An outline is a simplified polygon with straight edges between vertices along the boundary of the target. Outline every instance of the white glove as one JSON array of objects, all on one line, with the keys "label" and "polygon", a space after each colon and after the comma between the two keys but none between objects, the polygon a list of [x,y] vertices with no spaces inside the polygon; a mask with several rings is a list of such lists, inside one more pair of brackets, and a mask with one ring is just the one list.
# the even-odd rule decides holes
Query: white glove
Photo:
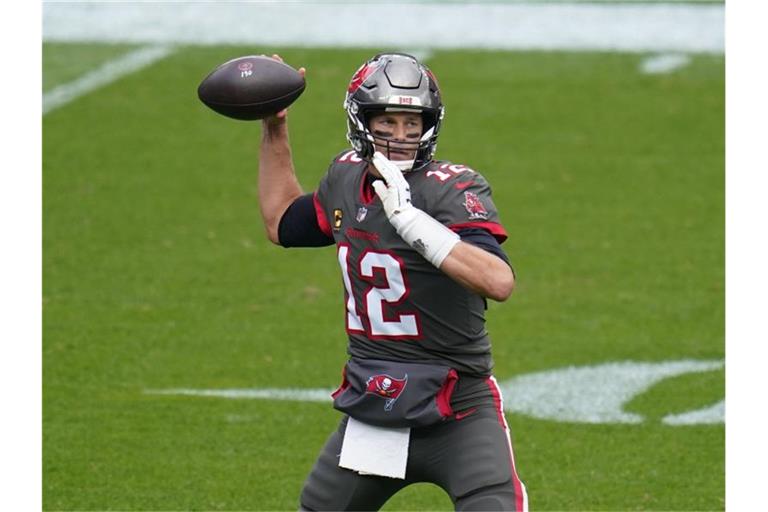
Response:
[{"label": "white glove", "polygon": [[410,188],[400,169],[379,152],[373,154],[373,163],[387,184],[378,179],[372,184],[383,205],[387,217],[401,238],[435,266],[439,268],[443,261],[460,239],[458,235],[423,211],[413,206],[411,202]]}]

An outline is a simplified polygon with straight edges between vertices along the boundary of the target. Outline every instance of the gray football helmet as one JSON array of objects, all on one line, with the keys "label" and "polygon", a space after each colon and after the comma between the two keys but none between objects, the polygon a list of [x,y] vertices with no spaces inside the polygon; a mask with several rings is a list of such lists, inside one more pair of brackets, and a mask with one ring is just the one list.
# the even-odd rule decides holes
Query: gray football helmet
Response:
[{"label": "gray football helmet", "polygon": [[[441,122],[445,114],[438,84],[432,72],[411,55],[399,53],[385,53],[377,55],[362,65],[355,73],[350,82],[344,103],[344,107],[347,113],[348,127],[347,138],[360,157],[369,162],[374,152],[374,137],[369,128],[369,122],[372,115],[388,112],[401,111],[413,111],[420,112],[423,120],[423,131],[419,141],[412,143],[416,152],[414,161],[394,161],[404,171],[422,169],[434,158]],[[377,137],[377,142],[389,146],[389,140]],[[404,144],[401,140],[397,142],[400,146]]]}]

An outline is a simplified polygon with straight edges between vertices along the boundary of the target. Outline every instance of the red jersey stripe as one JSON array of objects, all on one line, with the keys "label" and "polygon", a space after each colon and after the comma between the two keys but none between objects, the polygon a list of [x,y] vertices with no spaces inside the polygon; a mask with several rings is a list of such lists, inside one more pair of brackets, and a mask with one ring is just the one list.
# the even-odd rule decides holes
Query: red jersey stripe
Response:
[{"label": "red jersey stripe", "polygon": [[455,232],[468,228],[480,228],[486,230],[496,238],[499,243],[503,243],[508,237],[507,233],[502,225],[494,222],[466,222],[468,223],[450,224],[448,227]]},{"label": "red jersey stripe", "polygon": [[313,195],[313,202],[316,214],[318,224],[322,232],[331,238],[333,236],[330,224],[326,216],[322,206],[319,200],[317,191],[315,191]]}]

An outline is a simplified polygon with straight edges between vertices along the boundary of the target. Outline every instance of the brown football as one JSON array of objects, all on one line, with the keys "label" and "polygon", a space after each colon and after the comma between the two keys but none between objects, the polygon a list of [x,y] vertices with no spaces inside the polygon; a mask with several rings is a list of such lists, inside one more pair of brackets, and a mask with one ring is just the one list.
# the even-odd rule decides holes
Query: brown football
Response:
[{"label": "brown football", "polygon": [[266,56],[246,56],[231,60],[217,67],[198,86],[198,97],[206,105],[218,113],[231,118],[242,120],[256,120],[271,116],[290,105],[301,95],[305,88],[305,81],[299,72],[290,66]]}]

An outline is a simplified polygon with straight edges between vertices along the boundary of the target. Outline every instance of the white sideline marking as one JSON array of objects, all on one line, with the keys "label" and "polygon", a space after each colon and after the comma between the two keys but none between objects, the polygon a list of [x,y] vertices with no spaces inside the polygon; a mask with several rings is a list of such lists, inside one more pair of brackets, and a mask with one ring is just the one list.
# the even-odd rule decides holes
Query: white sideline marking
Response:
[{"label": "white sideline marking", "polygon": [[663,423],[674,426],[681,425],[715,424],[722,423],[725,416],[725,401],[723,400],[711,406],[697,410],[675,415],[669,415],[661,419]]},{"label": "white sideline marking", "polygon": [[170,46],[152,46],[140,48],[108,62],[96,69],[85,74],[73,81],[56,87],[43,95],[43,115],[76,99],[98,88],[113,82],[126,75],[139,70],[169,55],[174,51]]},{"label": "white sideline marking", "polygon": [[691,60],[689,56],[684,54],[669,54],[652,55],[642,61],[640,65],[640,71],[645,74],[666,74],[683,67],[689,64]]},{"label": "white sideline marking", "polygon": [[[43,41],[68,41],[162,43],[202,45],[243,44],[247,45],[343,48],[437,48],[466,49],[662,52],[693,52],[724,53],[725,5],[686,4],[522,3],[411,3],[406,6],[408,15],[399,17],[396,24],[383,23],[381,4],[346,2],[165,2],[159,3],[119,2],[43,2]],[[360,20],[374,20],[360,29]]]},{"label": "white sideline marking", "polygon": [[643,416],[623,411],[623,405],[665,379],[689,373],[713,371],[723,367],[723,361],[706,361],[682,360],[651,363],[629,361],[582,367],[570,367],[524,375],[505,381],[501,386],[506,398],[507,409],[540,419],[584,423],[616,423],[636,424],[644,422]]},{"label": "white sideline marking", "polygon": [[331,401],[330,395],[335,390],[331,389],[308,389],[274,388],[230,389],[199,389],[178,388],[174,389],[154,390],[145,390],[145,394],[170,395],[196,396],[232,399],[261,399],[316,402],[327,402]]},{"label": "white sideline marking", "polygon": [[[724,367],[724,361],[706,361],[683,360],[651,363],[628,361],[581,367],[569,367],[523,375],[498,383],[504,398],[504,410],[545,420],[597,424],[623,423],[636,425],[645,421],[642,416],[622,411],[624,405],[662,380],[684,374],[712,371]],[[197,396],[233,399],[261,399],[330,402],[332,389],[259,388],[253,389],[180,389],[146,390],[146,394]],[[725,422],[724,401],[708,408],[676,415],[668,415],[662,421],[669,425],[717,424]]]}]

